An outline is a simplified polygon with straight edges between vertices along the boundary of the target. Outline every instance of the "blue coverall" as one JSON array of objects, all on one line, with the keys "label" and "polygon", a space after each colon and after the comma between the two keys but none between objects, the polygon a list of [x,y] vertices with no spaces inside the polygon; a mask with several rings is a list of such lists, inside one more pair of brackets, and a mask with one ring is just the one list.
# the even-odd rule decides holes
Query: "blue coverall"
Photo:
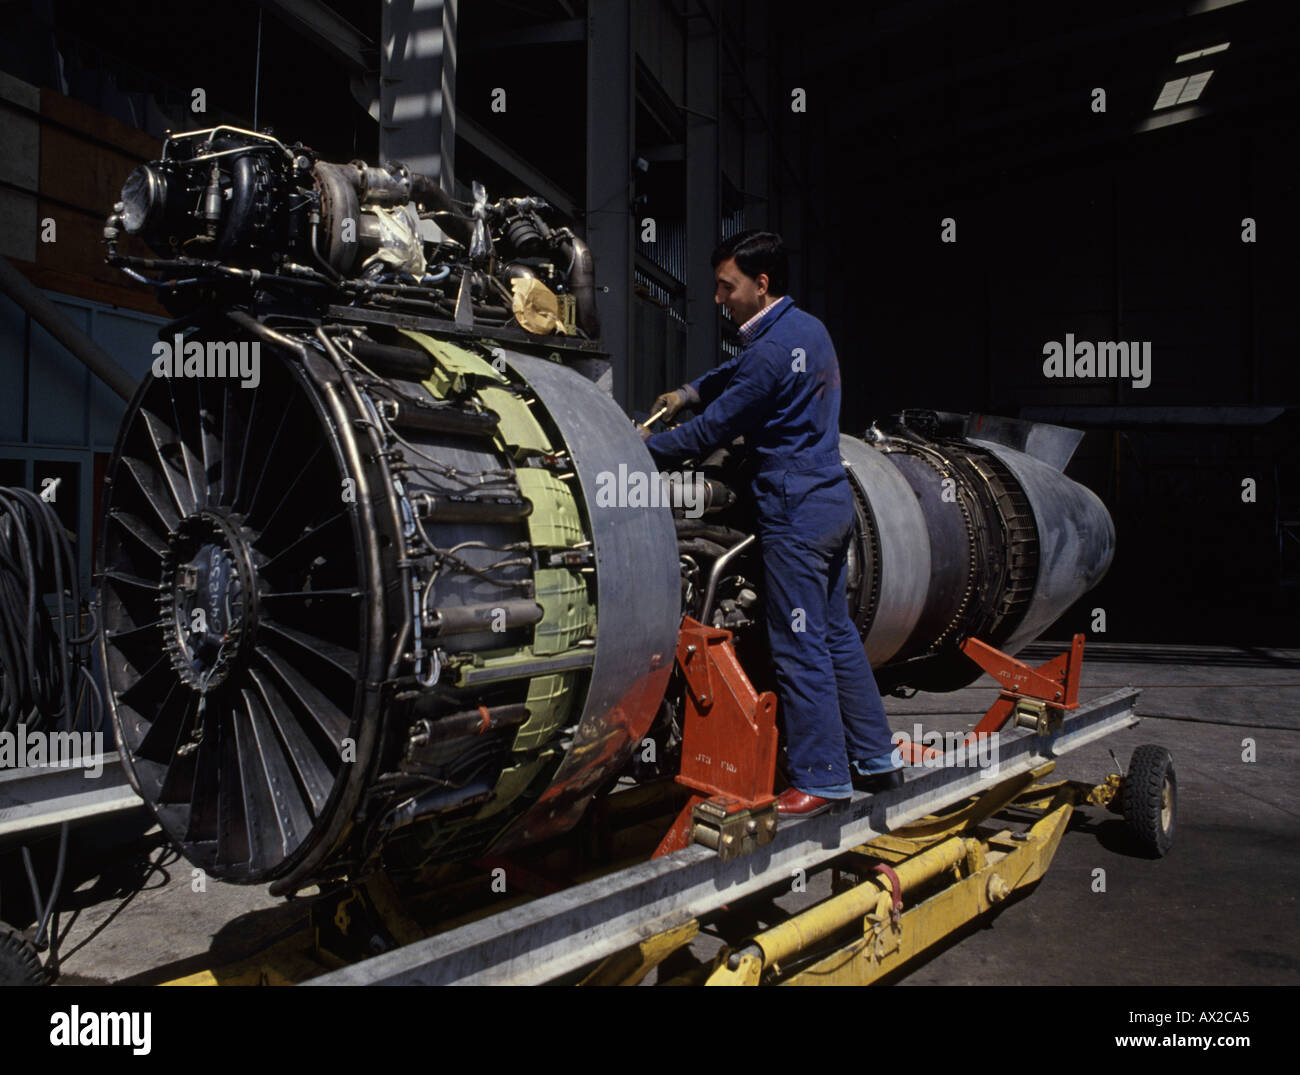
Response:
[{"label": "blue coverall", "polygon": [[839,452],[840,375],[837,358],[825,326],[784,296],[767,309],[737,356],[690,382],[706,409],[693,420],[647,438],[646,445],[660,466],[703,456],[741,435],[760,461],[753,485],[765,573],[764,608],[786,733],[788,773],[792,785],[806,794],[839,799],[852,794],[849,764],[864,775],[899,768],[877,684],[846,604],[846,560],[855,514],[853,497]]}]

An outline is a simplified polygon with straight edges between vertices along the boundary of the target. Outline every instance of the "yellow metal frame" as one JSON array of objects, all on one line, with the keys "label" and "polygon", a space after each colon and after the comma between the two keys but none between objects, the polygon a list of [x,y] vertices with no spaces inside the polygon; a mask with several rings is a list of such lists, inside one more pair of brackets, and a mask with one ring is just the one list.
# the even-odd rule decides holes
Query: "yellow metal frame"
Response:
[{"label": "yellow metal frame", "polygon": [[[944,815],[933,815],[852,850],[834,866],[838,874],[854,873],[854,884],[733,948],[724,948],[710,965],[686,972],[665,984],[752,985],[764,984],[865,985],[877,981],[1022,889],[1037,883],[1049,867],[1077,804],[1113,806],[1123,778],[1114,774],[1101,786],[1071,781],[1041,782],[1055,768],[1054,762],[1001,783]],[[605,960],[583,984],[636,984],[648,974],[647,957],[660,961],[695,937],[699,924],[694,921]],[[985,820],[1010,807],[1042,814],[1025,832],[982,827]],[[874,869],[875,862],[890,866],[902,889],[904,911],[895,917],[892,879]]]},{"label": "yellow metal frame", "polygon": [[[1052,761],[1033,771],[1002,781],[945,814],[929,816],[853,849],[832,864],[835,875],[831,897],[731,948],[724,948],[713,961],[672,978],[662,984],[754,985],[760,984],[863,985],[875,982],[1042,877],[1049,867],[1077,804],[1118,808],[1123,778],[1115,773],[1098,785],[1066,780],[1044,783],[1056,765]],[[249,959],[170,981],[172,985],[293,984],[344,964],[319,937],[301,929]],[[634,985],[697,938],[701,924],[696,918],[604,959],[579,982],[583,985]],[[359,929],[366,929],[369,912],[378,917],[396,944],[404,944],[490,912],[483,907],[436,926],[417,924],[388,880],[379,874],[363,883],[370,908],[357,907]],[[1040,815],[1024,832],[987,826],[988,819],[1008,808]],[[333,930],[344,937],[353,934],[351,907],[355,894],[340,893],[334,906]],[[903,911],[895,917],[893,880],[875,864],[889,866],[901,887]],[[493,904],[492,912],[527,898],[516,895]]]}]

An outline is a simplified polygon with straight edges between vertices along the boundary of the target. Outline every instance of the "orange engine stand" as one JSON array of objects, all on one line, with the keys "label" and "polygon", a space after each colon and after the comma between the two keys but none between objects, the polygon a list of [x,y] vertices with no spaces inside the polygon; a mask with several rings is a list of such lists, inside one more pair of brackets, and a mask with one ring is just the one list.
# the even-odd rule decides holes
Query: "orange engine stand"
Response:
[{"label": "orange engine stand", "polygon": [[675,656],[685,681],[681,771],[675,780],[695,791],[654,853],[656,857],[682,849],[697,839],[716,848],[725,859],[769,841],[777,826],[773,790],[777,749],[776,698],[772,692],[757,693],[735,656],[730,630],[706,627],[688,616],[683,620]]},{"label": "orange engine stand", "polygon": [[[1084,645],[1084,635],[1075,634],[1070,650],[1034,668],[974,638],[967,639],[961,646],[963,652],[998,682],[1002,688],[998,698],[964,740],[968,745],[983,736],[998,732],[1015,714],[1018,724],[1024,724],[1026,718],[1036,723],[1054,723],[1064,711],[1076,709]],[[926,759],[943,753],[937,747],[905,742],[899,747],[904,763],[920,764]]]},{"label": "orange engine stand", "polygon": [[[707,627],[686,616],[681,628],[675,657],[685,680],[681,773],[675,779],[694,792],[655,851],[654,858],[680,850],[697,841],[716,848],[725,860],[770,841],[777,823],[773,790],[777,747],[776,698],[771,692],[757,693],[734,654],[731,631]],[[1047,729],[1067,710],[1076,709],[1085,636],[1076,633],[1070,650],[1034,668],[972,637],[960,648],[1002,686],[998,698],[965,739],[966,744],[998,731],[1010,720]],[[904,764],[921,764],[943,752],[935,747],[907,742],[899,747]]]}]

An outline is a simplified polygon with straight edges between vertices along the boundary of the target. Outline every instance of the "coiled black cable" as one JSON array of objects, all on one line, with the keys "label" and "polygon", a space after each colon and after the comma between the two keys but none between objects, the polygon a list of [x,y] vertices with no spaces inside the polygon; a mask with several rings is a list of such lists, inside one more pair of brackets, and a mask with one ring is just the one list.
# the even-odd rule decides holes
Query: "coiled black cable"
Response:
[{"label": "coiled black cable", "polygon": [[[28,489],[0,487],[0,732],[15,736],[74,730],[83,698],[89,698],[91,730],[101,732],[105,710],[102,694],[89,669],[89,646],[94,634],[93,622],[83,634],[76,633],[83,604],[73,544],[52,507]],[[47,968],[52,974],[58,969],[57,946],[49,937],[49,926],[62,886],[67,856],[68,824],[61,824],[55,876],[47,899],[41,897],[29,850],[23,846],[22,855],[38,921],[36,947],[51,949]]]}]

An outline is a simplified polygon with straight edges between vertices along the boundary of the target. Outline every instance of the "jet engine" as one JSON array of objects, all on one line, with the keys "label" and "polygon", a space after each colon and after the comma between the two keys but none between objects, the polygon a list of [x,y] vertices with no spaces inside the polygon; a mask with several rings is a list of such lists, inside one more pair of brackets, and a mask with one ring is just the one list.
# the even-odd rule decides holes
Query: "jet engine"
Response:
[{"label": "jet engine", "polygon": [[[158,288],[181,316],[159,334],[174,363],[142,384],[128,408],[106,475],[97,575],[100,643],[115,734],[133,784],[189,859],[215,876],[292,893],[310,884],[473,857],[563,833],[622,777],[667,776],[680,726],[682,690],[672,664],[682,616],[731,629],[753,678],[762,679],[762,575],[743,447],[734,444],[679,475],[659,476],[630,419],[586,373],[599,356],[590,253],[568,229],[548,225],[540,199],[458,204],[401,166],[334,165],[263,135],[224,128],[173,137],[162,159],[133,172],[106,228],[110,261]],[[908,412],[840,445],[858,506],[849,603],[883,690],[955,688],[979,674],[957,647],[971,635],[1013,652],[1033,639],[1106,572],[1114,533],[1101,501],[1061,473],[1080,435],[1055,427],[935,412]],[[256,355],[257,377],[214,376],[212,356]],[[649,736],[665,746],[651,772],[636,749]],[[153,259],[119,252],[124,234],[149,243]],[[615,495],[638,474],[657,495]]]}]

